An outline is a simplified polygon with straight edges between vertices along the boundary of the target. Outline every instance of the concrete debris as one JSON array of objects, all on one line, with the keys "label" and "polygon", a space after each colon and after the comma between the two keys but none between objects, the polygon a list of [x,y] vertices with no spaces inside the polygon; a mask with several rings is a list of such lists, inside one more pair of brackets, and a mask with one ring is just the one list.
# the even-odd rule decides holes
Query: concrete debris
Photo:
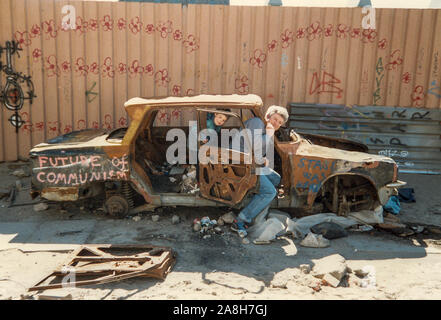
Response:
[{"label": "concrete debris", "polygon": [[49,206],[48,205],[47,203],[38,203],[33,206],[33,210],[37,212],[47,210]]},{"label": "concrete debris", "polygon": [[224,223],[228,224],[232,224],[235,219],[236,219],[236,215],[231,211],[221,216],[221,218],[224,222]]},{"label": "concrete debris", "polygon": [[312,275],[317,278],[324,279],[325,275],[330,275],[336,279],[340,282],[346,274],[348,270],[345,258],[338,254],[334,254],[315,261],[314,260],[315,264],[312,271]]},{"label": "concrete debris", "polygon": [[357,282],[360,287],[365,288],[375,288],[376,286],[376,271],[375,267],[371,265],[366,265],[368,266],[365,266],[361,269],[354,270],[354,273],[361,279]]},{"label": "concrete debris", "polygon": [[302,273],[307,274],[309,274],[311,271],[311,266],[308,264],[301,264],[299,267]]},{"label": "concrete debris", "polygon": [[217,223],[219,226],[223,226],[225,223],[223,219],[222,218],[221,216],[217,221]]},{"label": "concrete debris", "polygon": [[329,285],[335,288],[338,287],[341,281],[337,279],[337,278],[330,274],[325,274],[323,278],[324,281]]},{"label": "concrete debris", "polygon": [[12,172],[12,176],[13,175],[20,178],[27,177],[29,177],[31,175],[29,171],[30,170],[26,170],[21,168],[19,169],[18,169]]},{"label": "concrete debris", "polygon": [[160,217],[159,215],[152,215],[152,221],[154,222],[158,222]]},{"label": "concrete debris", "polygon": [[332,222],[323,222],[321,223],[316,225],[312,227],[311,226],[311,231],[315,234],[319,234],[323,235],[323,237],[329,240],[343,237],[347,237],[347,233],[344,228],[337,224]]},{"label": "concrete debris", "polygon": [[173,215],[171,222],[172,220],[172,224],[178,224],[180,221],[180,217],[176,215]]},{"label": "concrete debris", "polygon": [[324,248],[330,246],[330,242],[327,238],[326,240],[322,235],[315,235],[314,233],[310,232],[300,243],[300,245],[305,247],[320,248]]},{"label": "concrete debris", "polygon": [[242,244],[248,245],[250,242],[250,240],[246,238],[242,238]]},{"label": "concrete debris", "polygon": [[132,218],[135,222],[139,222],[141,219],[141,217],[139,216],[135,216]]}]

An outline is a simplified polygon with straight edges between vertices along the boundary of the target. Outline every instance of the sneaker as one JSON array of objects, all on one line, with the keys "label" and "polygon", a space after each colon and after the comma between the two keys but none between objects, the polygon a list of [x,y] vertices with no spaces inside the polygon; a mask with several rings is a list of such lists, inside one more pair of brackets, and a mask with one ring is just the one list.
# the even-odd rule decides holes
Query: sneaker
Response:
[{"label": "sneaker", "polygon": [[234,220],[232,225],[230,229],[236,232],[237,232],[240,237],[243,238],[247,236],[247,231],[245,230],[249,227],[244,222],[236,220]]}]

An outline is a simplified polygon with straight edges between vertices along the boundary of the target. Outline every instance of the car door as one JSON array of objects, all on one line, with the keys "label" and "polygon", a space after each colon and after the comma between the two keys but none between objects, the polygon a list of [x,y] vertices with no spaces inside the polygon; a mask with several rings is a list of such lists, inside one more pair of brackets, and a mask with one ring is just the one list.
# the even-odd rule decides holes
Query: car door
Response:
[{"label": "car door", "polygon": [[[241,202],[248,192],[254,191],[257,187],[258,179],[256,172],[256,166],[253,158],[250,153],[243,152],[231,149],[229,146],[224,148],[220,145],[207,147],[198,141],[199,148],[199,152],[203,152],[206,157],[203,157],[205,161],[199,161],[199,176],[200,192],[202,197],[224,203],[231,206],[235,206]],[[206,129],[206,117],[208,112],[213,112],[213,109],[198,109],[198,116],[199,130]],[[237,118],[241,128],[245,127],[239,116],[234,113],[228,112],[219,112],[220,113],[228,114],[228,116]],[[251,140],[247,135],[248,139],[247,143],[251,146]]]}]

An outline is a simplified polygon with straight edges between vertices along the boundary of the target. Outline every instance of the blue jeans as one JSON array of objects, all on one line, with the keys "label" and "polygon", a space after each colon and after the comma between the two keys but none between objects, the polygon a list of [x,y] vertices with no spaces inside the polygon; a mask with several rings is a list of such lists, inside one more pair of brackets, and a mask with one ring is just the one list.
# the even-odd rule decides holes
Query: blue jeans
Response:
[{"label": "blue jeans", "polygon": [[270,173],[266,175],[259,175],[260,183],[258,193],[253,196],[253,197],[246,207],[242,209],[238,216],[238,219],[248,224],[252,223],[253,219],[264,209],[270,204],[277,194],[277,191],[275,187],[279,185],[281,179],[280,175],[276,172],[270,168]]}]

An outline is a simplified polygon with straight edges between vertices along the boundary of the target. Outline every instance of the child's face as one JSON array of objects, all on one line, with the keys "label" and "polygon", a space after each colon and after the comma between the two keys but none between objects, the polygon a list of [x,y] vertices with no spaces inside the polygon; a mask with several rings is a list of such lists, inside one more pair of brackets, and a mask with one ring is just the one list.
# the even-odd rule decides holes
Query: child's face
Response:
[{"label": "child's face", "polygon": [[215,125],[218,126],[222,126],[226,121],[227,120],[227,116],[223,114],[217,113],[215,113],[214,120],[213,120]]}]

